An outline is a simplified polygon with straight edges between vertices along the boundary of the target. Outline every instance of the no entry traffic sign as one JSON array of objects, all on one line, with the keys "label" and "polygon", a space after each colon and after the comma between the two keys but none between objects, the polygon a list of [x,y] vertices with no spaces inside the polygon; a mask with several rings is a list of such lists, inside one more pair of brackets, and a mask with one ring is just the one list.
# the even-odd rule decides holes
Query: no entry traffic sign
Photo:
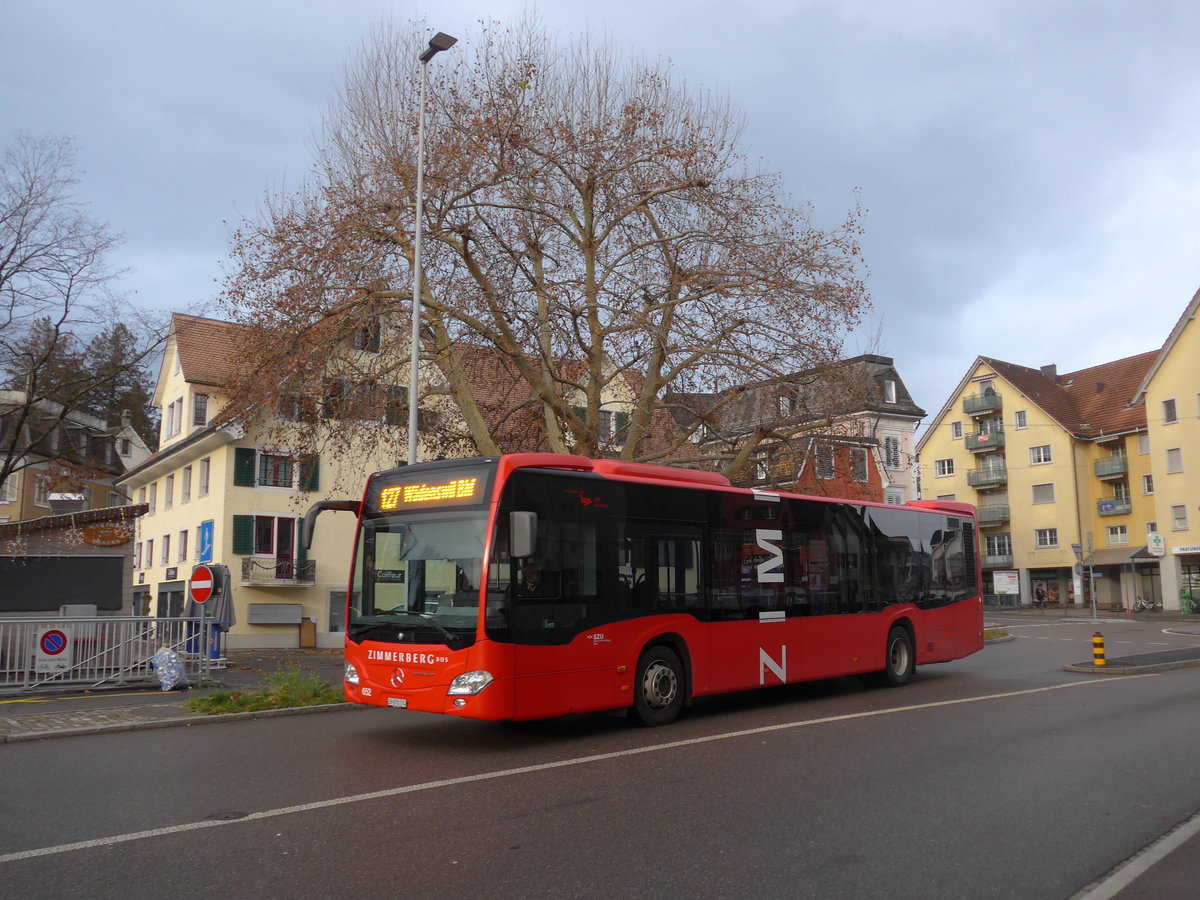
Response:
[{"label": "no entry traffic sign", "polygon": [[189,583],[189,589],[192,600],[199,604],[205,603],[213,594],[215,580],[213,571],[207,565],[198,565],[193,570]]}]

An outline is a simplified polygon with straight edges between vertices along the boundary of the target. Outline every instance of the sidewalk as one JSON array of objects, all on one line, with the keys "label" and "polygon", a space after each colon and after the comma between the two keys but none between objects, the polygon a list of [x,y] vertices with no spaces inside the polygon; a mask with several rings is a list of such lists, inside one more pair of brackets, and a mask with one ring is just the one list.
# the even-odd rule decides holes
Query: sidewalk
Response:
[{"label": "sidewalk", "polygon": [[265,686],[267,675],[288,666],[296,666],[306,673],[314,673],[335,687],[341,687],[343,663],[341,649],[333,650],[286,650],[236,651],[229,653],[227,668],[213,670],[213,684],[181,691],[163,692],[157,687],[83,691],[59,694],[49,693],[0,697],[0,743],[34,740],[45,738],[207,723],[269,716],[302,714],[350,708],[344,705],[299,708],[219,715],[196,714],[185,709],[184,702],[189,698],[217,690],[256,691]]}]

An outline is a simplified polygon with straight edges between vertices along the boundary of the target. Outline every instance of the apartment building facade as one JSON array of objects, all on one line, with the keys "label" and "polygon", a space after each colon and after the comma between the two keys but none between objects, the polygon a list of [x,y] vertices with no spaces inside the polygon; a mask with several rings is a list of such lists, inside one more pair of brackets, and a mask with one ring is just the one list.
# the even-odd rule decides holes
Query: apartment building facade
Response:
[{"label": "apartment building facade", "polygon": [[1004,594],[1017,579],[1020,602],[1055,605],[1090,604],[1094,595],[1097,606],[1108,609],[1131,604],[1138,595],[1159,596],[1156,561],[1147,550],[1147,533],[1155,521],[1148,449],[1149,439],[1144,409],[1130,402],[1155,355],[1153,351],[1061,376],[1053,365],[1035,369],[987,357],[977,358],[918,442],[922,496],[971,502],[979,508],[985,593]]}]

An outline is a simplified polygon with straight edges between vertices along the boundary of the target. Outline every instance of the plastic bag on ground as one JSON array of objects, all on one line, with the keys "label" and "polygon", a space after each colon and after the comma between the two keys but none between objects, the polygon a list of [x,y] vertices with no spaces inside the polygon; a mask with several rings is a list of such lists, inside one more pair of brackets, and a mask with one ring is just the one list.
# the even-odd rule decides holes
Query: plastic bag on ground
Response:
[{"label": "plastic bag on ground", "polygon": [[153,656],[151,660],[156,672],[162,691],[169,691],[179,688],[188,686],[183,662],[178,653],[166,647],[161,647]]}]

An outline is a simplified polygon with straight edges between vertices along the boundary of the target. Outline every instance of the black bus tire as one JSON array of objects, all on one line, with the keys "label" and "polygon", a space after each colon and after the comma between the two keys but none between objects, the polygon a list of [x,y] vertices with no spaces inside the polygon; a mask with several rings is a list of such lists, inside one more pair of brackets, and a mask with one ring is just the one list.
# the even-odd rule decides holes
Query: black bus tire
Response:
[{"label": "black bus tire", "polygon": [[657,645],[646,650],[642,655],[637,666],[634,703],[634,708],[640,723],[651,727],[669,724],[678,716],[685,699],[685,674],[678,655],[667,646]]},{"label": "black bus tire", "polygon": [[887,686],[898,687],[905,685],[911,681],[915,670],[915,656],[912,638],[907,629],[898,625],[890,630],[887,640],[885,658],[885,668],[882,673],[882,683]]}]

